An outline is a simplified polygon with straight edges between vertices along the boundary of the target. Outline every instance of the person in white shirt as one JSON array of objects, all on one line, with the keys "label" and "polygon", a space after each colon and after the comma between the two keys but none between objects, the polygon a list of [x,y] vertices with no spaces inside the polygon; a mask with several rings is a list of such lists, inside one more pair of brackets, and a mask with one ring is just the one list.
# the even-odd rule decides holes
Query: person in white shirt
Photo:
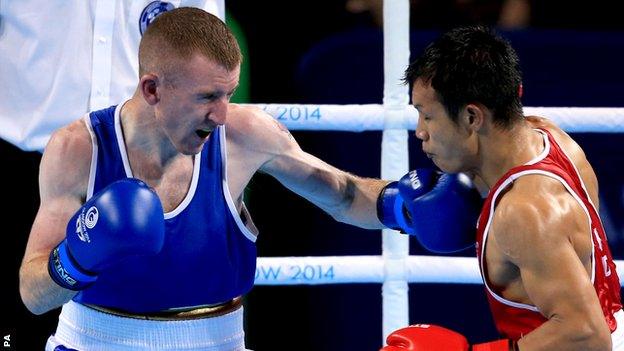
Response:
[{"label": "person in white shirt", "polygon": [[0,87],[0,137],[23,150],[32,151],[42,151],[54,130],[71,122],[71,118],[82,115],[89,111],[120,103],[134,91],[138,77],[138,65],[137,54],[142,32],[149,23],[160,14],[174,8],[186,6],[201,8],[225,21],[225,9],[224,0],[180,0],[166,1],[140,0],[117,0],[101,1],[93,0],[71,1],[58,0],[38,1],[4,1],[0,7]]}]

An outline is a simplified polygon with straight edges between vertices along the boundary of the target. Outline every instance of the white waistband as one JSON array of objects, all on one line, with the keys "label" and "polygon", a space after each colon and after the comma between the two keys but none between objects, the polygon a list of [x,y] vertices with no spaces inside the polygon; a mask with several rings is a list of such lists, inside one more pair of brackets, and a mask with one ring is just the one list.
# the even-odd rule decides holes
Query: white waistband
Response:
[{"label": "white waistband", "polygon": [[63,306],[60,316],[55,338],[71,347],[81,350],[155,350],[206,350],[215,351],[244,350],[243,311],[242,307],[230,313],[216,317],[191,320],[160,321],[136,319],[117,316],[98,311],[77,303],[70,301]]}]

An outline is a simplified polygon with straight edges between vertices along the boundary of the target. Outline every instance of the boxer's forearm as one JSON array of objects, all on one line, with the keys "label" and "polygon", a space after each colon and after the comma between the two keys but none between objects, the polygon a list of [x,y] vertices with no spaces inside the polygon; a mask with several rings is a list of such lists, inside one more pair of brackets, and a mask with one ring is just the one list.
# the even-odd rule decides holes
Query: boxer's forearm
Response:
[{"label": "boxer's forearm", "polygon": [[23,263],[20,269],[20,294],[23,302],[30,312],[39,315],[59,307],[73,298],[78,292],[70,290],[61,287],[52,280],[48,272],[48,256],[40,256],[29,261]]},{"label": "boxer's forearm", "polygon": [[342,190],[342,206],[340,206],[341,211],[336,211],[332,214],[336,220],[369,229],[380,229],[385,228],[379,220],[377,216],[377,199],[382,189],[388,182],[384,180],[357,177],[349,174],[345,182],[345,185]]},{"label": "boxer's forearm", "polygon": [[551,319],[519,340],[518,345],[519,350],[524,351],[555,350],[611,350],[611,344],[610,335],[605,325],[601,328],[597,326],[592,326],[589,322],[581,321],[574,323]]}]

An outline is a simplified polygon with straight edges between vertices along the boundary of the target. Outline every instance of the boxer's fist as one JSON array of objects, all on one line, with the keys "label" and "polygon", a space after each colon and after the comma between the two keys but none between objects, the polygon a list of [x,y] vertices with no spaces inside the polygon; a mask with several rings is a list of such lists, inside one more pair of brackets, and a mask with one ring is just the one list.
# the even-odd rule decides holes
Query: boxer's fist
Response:
[{"label": "boxer's fist", "polygon": [[[461,173],[456,174],[438,173],[430,191],[421,194],[423,180],[419,172],[412,171],[398,181],[398,189],[407,209],[411,220],[410,233],[416,236],[421,244],[427,249],[434,252],[447,253],[463,250],[473,245],[476,241],[476,225],[483,201],[479,193],[474,186],[469,177]],[[431,178],[428,174],[424,181],[430,184]]]},{"label": "boxer's fist", "polygon": [[436,325],[422,324],[417,324],[393,331],[386,339],[387,346],[383,347],[380,351],[469,351],[470,347],[466,338],[460,334],[451,330]]},{"label": "boxer's fist", "polygon": [[[382,190],[377,200],[377,215],[381,223],[389,228],[401,231],[408,234],[414,234],[412,220],[399,189],[399,183],[409,183],[409,188],[410,198],[414,199],[423,195],[432,190],[439,176],[438,172],[431,169],[419,169],[410,172],[401,178],[401,180],[388,183]],[[402,186],[404,192],[406,187]]]},{"label": "boxer's fist", "polygon": [[445,253],[463,250],[471,246],[475,243],[476,224],[483,202],[480,195],[468,177],[463,174],[447,174],[428,169],[418,169],[408,173],[398,181],[387,184],[379,195],[377,202],[377,211],[378,217],[383,224],[390,228],[396,229],[411,235],[415,235],[423,247],[431,251]]},{"label": "boxer's fist", "polygon": [[162,205],[156,193],[144,183],[136,179],[128,178],[113,183],[96,194],[83,205],[68,222],[65,239],[51,252],[48,266],[50,275],[55,282],[65,288],[76,290],[84,289],[97,279],[97,273],[109,265],[133,255],[156,254],[161,250],[164,242],[164,217]]}]

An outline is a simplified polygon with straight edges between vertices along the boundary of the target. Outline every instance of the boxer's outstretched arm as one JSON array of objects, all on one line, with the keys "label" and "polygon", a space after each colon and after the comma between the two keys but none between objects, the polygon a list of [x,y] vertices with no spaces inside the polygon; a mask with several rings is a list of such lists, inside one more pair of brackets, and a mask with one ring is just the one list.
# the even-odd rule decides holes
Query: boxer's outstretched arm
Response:
[{"label": "boxer's outstretched arm", "polygon": [[32,313],[41,314],[58,307],[72,298],[77,292],[60,287],[52,280],[48,272],[48,261],[51,250],[64,239],[67,222],[80,206],[86,194],[92,147],[90,136],[83,121],[79,120],[64,128],[54,133],[47,146],[41,160],[39,178],[40,205],[30,232],[25,252],[20,269],[20,294],[23,302]]},{"label": "boxer's outstretched arm", "polygon": [[[376,217],[376,201],[381,190],[388,181],[359,177],[336,168],[314,156],[303,151],[295,140],[285,127],[262,111],[249,109],[248,113],[253,114],[253,126],[246,135],[245,143],[250,152],[263,154],[263,161],[259,166],[259,170],[272,176],[289,189],[310,201],[339,221],[371,229],[385,228]],[[232,134],[228,131],[228,137]]]},{"label": "boxer's outstretched arm", "polygon": [[264,165],[261,170],[273,176],[285,186],[313,203],[339,221],[371,229],[385,228],[377,218],[376,205],[378,195],[387,181],[359,177],[334,167],[314,156],[303,151],[294,140],[290,140],[283,152]]},{"label": "boxer's outstretched arm", "polygon": [[[530,301],[521,301],[536,306],[548,321],[521,338],[518,343],[519,349],[524,351],[545,350],[611,350],[611,337],[599,301],[583,261],[591,262],[591,236],[587,217],[580,206],[562,186],[554,180],[550,180],[550,191],[544,192],[542,188],[531,187],[532,191],[517,191],[512,190],[501,199],[492,223],[488,245],[494,245],[496,250],[511,264],[517,267],[520,273],[522,285]],[[519,183],[539,176],[526,176]],[[517,183],[518,190],[524,185]],[[578,252],[584,256],[582,262]],[[527,185],[536,185],[535,181]]]}]

